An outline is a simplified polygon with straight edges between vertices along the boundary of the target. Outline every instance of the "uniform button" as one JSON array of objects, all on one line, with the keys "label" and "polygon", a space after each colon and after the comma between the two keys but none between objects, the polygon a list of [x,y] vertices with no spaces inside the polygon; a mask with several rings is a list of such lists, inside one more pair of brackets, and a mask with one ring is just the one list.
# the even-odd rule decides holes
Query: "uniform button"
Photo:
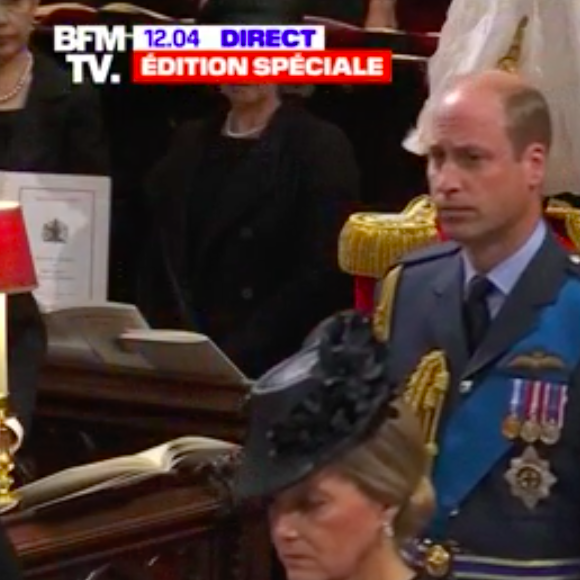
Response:
[{"label": "uniform button", "polygon": [[253,298],[254,294],[253,289],[249,287],[247,287],[242,290],[241,295],[244,300],[250,300]]},{"label": "uniform button", "polygon": [[245,240],[250,240],[253,236],[253,232],[252,228],[246,227],[245,227],[240,230],[240,237]]},{"label": "uniform button", "polygon": [[457,508],[450,513],[450,517],[453,518],[457,517],[459,515],[459,511]]},{"label": "uniform button", "polygon": [[459,390],[460,394],[468,394],[472,391],[473,381],[465,380],[460,383]]}]

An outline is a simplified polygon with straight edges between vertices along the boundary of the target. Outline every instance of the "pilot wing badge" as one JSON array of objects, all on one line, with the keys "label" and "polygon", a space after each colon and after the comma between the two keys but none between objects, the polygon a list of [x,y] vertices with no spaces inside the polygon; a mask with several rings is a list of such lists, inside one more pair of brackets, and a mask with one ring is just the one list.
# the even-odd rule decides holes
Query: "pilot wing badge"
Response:
[{"label": "pilot wing badge", "polygon": [[518,355],[511,359],[507,366],[511,369],[516,369],[529,371],[552,370],[561,370],[565,369],[564,361],[558,357],[541,351],[534,351],[532,352]]}]

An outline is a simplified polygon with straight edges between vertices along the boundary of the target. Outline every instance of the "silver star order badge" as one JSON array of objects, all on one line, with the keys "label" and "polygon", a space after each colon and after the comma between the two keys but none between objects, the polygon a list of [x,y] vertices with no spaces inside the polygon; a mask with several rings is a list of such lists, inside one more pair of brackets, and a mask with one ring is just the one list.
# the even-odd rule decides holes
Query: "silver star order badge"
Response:
[{"label": "silver star order badge", "polygon": [[548,461],[542,460],[534,447],[528,446],[525,450],[521,457],[511,460],[510,469],[506,472],[505,477],[509,484],[513,495],[521,499],[528,509],[534,509],[540,500],[549,497],[551,488],[556,483],[557,478],[551,473]]}]

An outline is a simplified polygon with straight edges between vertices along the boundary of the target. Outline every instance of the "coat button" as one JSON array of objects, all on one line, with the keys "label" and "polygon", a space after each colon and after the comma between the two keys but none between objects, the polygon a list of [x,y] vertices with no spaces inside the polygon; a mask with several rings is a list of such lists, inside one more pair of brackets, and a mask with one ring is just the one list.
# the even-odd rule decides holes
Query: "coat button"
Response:
[{"label": "coat button", "polygon": [[470,393],[471,393],[473,385],[473,381],[467,380],[465,380],[460,383],[459,390],[460,394],[466,395]]},{"label": "coat button", "polygon": [[252,228],[248,227],[245,227],[240,230],[240,237],[245,240],[250,240],[253,236],[253,232]]},{"label": "coat button", "polygon": [[247,287],[242,290],[241,295],[244,300],[250,300],[253,298],[254,294],[253,289],[249,287]]}]

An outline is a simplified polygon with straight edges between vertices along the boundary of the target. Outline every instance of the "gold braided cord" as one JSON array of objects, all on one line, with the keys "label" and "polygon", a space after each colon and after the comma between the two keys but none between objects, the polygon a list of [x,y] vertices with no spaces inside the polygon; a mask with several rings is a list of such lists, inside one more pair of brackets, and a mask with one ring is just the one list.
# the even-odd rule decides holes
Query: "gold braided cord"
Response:
[{"label": "gold braided cord", "polygon": [[397,266],[388,273],[381,285],[381,290],[378,303],[373,314],[373,326],[375,337],[381,341],[388,341],[390,337],[395,298],[399,280],[402,272],[402,266]]},{"label": "gold braided cord", "polygon": [[575,208],[568,203],[562,200],[550,200],[550,201],[545,213],[552,222],[563,221],[565,231],[576,250],[580,252],[580,210]]},{"label": "gold braided cord", "polygon": [[444,402],[449,387],[450,377],[444,352],[440,350],[435,350],[424,356],[409,380],[405,392],[405,400],[411,407],[419,419],[422,429],[426,447],[432,465],[438,453],[437,436]]},{"label": "gold braided cord", "polygon": [[576,250],[580,253],[580,212],[576,211],[575,213],[566,216],[566,231]]},{"label": "gold braided cord", "polygon": [[527,16],[524,16],[520,21],[516,30],[511,44],[507,52],[497,63],[497,69],[511,73],[517,73],[521,59],[525,30],[528,24],[529,20]]},{"label": "gold braided cord", "polygon": [[408,253],[436,242],[439,237],[435,223],[435,211],[427,195],[414,199],[400,214],[378,213],[359,213],[351,215],[342,230],[339,239],[339,264],[342,270],[352,275],[363,276],[381,279],[398,260]]}]

